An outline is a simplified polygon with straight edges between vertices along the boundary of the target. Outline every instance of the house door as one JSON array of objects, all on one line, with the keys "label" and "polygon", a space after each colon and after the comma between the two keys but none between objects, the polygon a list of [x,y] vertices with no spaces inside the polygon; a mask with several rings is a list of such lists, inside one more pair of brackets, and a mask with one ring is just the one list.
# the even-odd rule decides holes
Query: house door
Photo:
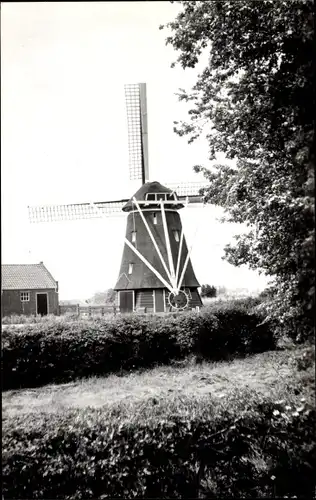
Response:
[{"label": "house door", "polygon": [[121,291],[120,290],[119,295],[120,312],[123,313],[133,312],[134,306],[134,292],[132,291]]},{"label": "house door", "polygon": [[36,293],[37,307],[37,314],[43,315],[47,315],[48,313],[48,304],[47,293],[38,293],[37,295]]},{"label": "house door", "polygon": [[163,312],[165,311],[164,302],[164,293],[163,289],[156,289],[154,290],[155,298],[155,312]]}]

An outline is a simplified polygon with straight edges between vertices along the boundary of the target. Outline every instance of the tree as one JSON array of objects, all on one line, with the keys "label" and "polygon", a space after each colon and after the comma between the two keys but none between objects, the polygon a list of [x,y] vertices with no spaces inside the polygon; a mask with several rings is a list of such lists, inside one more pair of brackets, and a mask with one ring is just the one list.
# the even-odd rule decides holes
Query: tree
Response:
[{"label": "tree", "polygon": [[113,304],[115,301],[115,291],[111,288],[103,292],[96,292],[91,298],[86,301],[87,303],[96,305]]},{"label": "tree", "polygon": [[208,298],[212,298],[216,297],[217,293],[217,291],[215,287],[208,284],[201,286],[201,296],[202,298],[206,297]]},{"label": "tree", "polygon": [[272,277],[270,299],[265,302],[266,317],[281,325],[297,337],[309,334],[313,328],[314,290],[314,171],[313,119],[314,88],[313,55],[313,2],[309,0],[261,0],[215,1],[180,1],[181,9],[174,21],[167,24],[171,34],[165,41],[180,53],[176,62],[184,68],[194,68],[206,50],[209,54],[208,63],[198,76],[195,85],[190,91],[180,90],[179,99],[191,104],[188,123],[176,123],[175,132],[192,142],[205,131],[209,146],[209,160],[215,161],[218,152],[223,152],[228,159],[236,159],[236,166],[216,165],[209,168],[194,166],[195,170],[204,174],[209,183],[203,192],[206,201],[224,207],[227,221],[246,223],[250,230],[225,249],[225,258],[234,265],[248,264],[252,268],[257,269]]}]

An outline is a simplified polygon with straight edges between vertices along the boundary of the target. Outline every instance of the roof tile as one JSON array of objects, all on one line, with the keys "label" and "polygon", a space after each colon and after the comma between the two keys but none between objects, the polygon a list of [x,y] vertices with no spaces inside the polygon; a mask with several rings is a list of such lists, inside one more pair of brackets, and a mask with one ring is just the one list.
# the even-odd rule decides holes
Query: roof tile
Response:
[{"label": "roof tile", "polygon": [[42,262],[38,264],[18,264],[2,265],[2,289],[5,290],[36,289],[57,288],[57,283],[46,268]]}]

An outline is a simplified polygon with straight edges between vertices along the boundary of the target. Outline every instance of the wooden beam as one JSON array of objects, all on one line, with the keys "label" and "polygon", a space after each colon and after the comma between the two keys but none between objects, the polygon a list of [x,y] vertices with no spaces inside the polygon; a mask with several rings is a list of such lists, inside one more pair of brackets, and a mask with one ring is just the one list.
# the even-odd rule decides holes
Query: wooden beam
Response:
[{"label": "wooden beam", "polygon": [[[178,283],[179,271],[181,255],[183,242],[184,236],[183,226],[182,225],[180,240],[179,248],[178,253],[177,265],[176,270],[176,287],[178,291]],[[187,197],[185,206],[185,210],[186,210],[189,202],[188,197]]]},{"label": "wooden beam", "polygon": [[175,271],[174,266],[172,253],[171,248],[169,235],[166,218],[163,203],[160,203],[161,209],[162,218],[164,231],[167,250],[169,265],[170,272],[171,276],[171,282],[174,289],[176,289]]},{"label": "wooden beam", "polygon": [[174,291],[172,287],[170,285],[161,275],[148,261],[132,244],[127,238],[125,238],[125,242],[132,250],[136,255],[136,256],[140,258],[145,265],[152,271],[161,282],[170,292]]},{"label": "wooden beam", "polygon": [[139,204],[135,197],[133,197],[133,201],[136,206],[139,213],[143,221],[149,235],[151,239],[159,257],[165,270],[171,285],[173,286],[172,281],[171,275],[164,260],[156,241],[148,224],[139,206]]},{"label": "wooden beam", "polygon": [[149,181],[149,172],[148,149],[148,134],[147,111],[147,104],[146,87],[146,83],[139,83],[140,110],[141,116],[141,130],[142,152],[142,182],[143,184]]},{"label": "wooden beam", "polygon": [[179,291],[182,285],[183,280],[185,272],[186,271],[189,260],[192,251],[194,240],[195,242],[196,237],[201,221],[201,219],[199,223],[196,227],[196,228],[190,249],[187,255],[182,272],[179,282],[177,284],[177,291]]}]

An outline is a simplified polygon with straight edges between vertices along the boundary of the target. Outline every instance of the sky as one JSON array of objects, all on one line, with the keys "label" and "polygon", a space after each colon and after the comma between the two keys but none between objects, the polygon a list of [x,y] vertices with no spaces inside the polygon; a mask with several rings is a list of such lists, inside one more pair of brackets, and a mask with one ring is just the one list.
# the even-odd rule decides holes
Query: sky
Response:
[{"label": "sky", "polygon": [[[127,124],[123,84],[143,82],[147,84],[148,134],[150,180],[162,182],[194,182],[204,180],[191,169],[196,163],[209,167],[207,142],[202,138],[191,145],[173,132],[173,121],[187,118],[187,108],[175,95],[180,88],[190,89],[195,81],[198,69],[170,68],[177,56],[173,48],[165,45],[166,30],[159,30],[159,25],[173,20],[180,7],[176,3],[151,2],[4,2],[1,6],[1,206],[2,210],[1,233],[2,264],[43,262],[59,283],[60,299],[87,299],[97,292],[114,286],[118,276],[124,242],[126,215],[104,219],[40,224],[29,224],[27,206],[113,200],[131,197],[140,186],[137,181],[129,182]],[[230,288],[264,289],[267,279],[246,268],[236,268],[222,260],[223,248],[241,228],[235,225],[222,224],[217,220],[222,214],[218,207],[189,206],[181,212],[183,227],[189,246],[193,243],[191,260],[199,282]]]}]

